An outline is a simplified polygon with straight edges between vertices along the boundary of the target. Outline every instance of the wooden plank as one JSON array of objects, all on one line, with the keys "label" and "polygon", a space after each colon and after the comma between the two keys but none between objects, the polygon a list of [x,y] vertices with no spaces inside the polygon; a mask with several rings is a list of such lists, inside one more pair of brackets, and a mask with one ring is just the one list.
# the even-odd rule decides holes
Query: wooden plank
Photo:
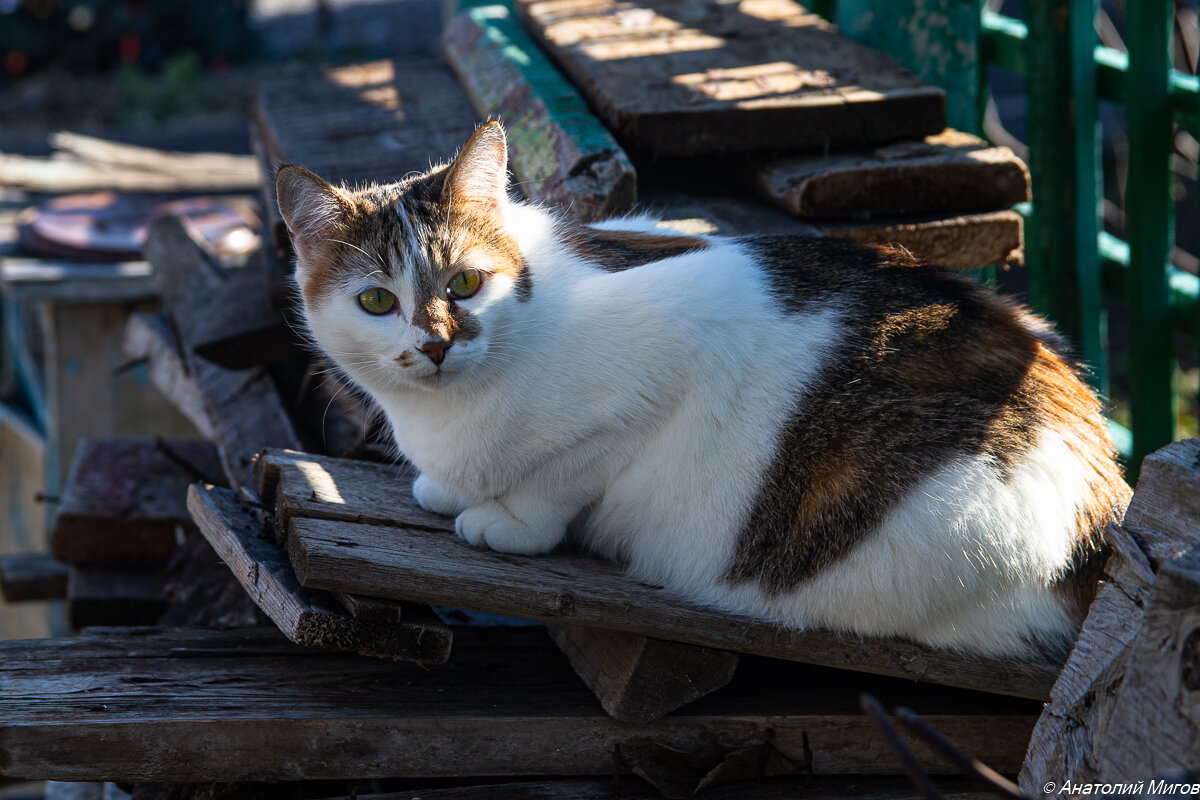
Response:
[{"label": "wooden plank", "polygon": [[123,345],[129,357],[146,362],[150,381],[184,416],[188,418],[202,435],[211,438],[215,436],[215,430],[206,407],[204,394],[187,368],[177,338],[167,322],[159,314],[137,313],[131,315],[126,327]]},{"label": "wooden plank", "polygon": [[29,300],[53,300],[63,302],[124,302],[148,300],[156,295],[150,264],[144,261],[113,263],[80,263],[5,255],[0,260],[0,290],[13,298]]},{"label": "wooden plank", "polygon": [[204,440],[166,440],[137,437],[110,438],[88,437],[79,442],[60,500],[52,542],[54,558],[71,564],[165,564],[177,548],[176,527],[189,521],[186,505],[187,485],[198,480],[217,481],[223,476],[216,447]]},{"label": "wooden plank", "polygon": [[712,611],[632,580],[608,563],[565,552],[530,559],[473,548],[453,534],[453,520],[419,509],[411,495],[411,477],[385,466],[298,453],[266,452],[256,466],[261,495],[276,505],[278,523],[287,526],[289,553],[302,586],[460,607],[538,620],[603,628],[710,647],[1033,698],[1045,698],[1061,666],[1052,663],[991,659],[941,650],[901,640],[858,637],[817,630],[799,631],[748,618]]},{"label": "wooden plank", "polygon": [[[1073,650],[1051,692],[1051,700],[1037,723],[1019,781],[1026,792],[1039,791],[1047,781],[1091,782],[1101,780],[1100,765],[1096,759],[1096,746],[1107,738],[1123,684],[1131,668],[1134,647],[1158,573],[1172,559],[1200,546],[1200,441],[1195,439],[1178,442],[1147,457],[1123,526],[1110,528],[1105,537],[1113,552],[1105,566],[1105,576]],[[1191,628],[1183,626],[1179,631],[1183,636]]]},{"label": "wooden plank", "polygon": [[144,252],[153,265],[164,308],[170,318],[184,357],[172,359],[160,340],[145,335],[153,332],[144,326],[129,344],[146,346],[130,353],[143,357],[163,356],[162,362],[151,367],[156,382],[187,393],[193,383],[203,400],[203,411],[195,409],[194,398],[188,401],[187,410],[205,417],[209,433],[220,452],[226,474],[235,486],[250,486],[254,454],[269,446],[296,447],[300,442],[269,373],[261,368],[232,371],[197,357],[187,349],[203,333],[209,311],[217,301],[217,290],[227,279],[224,271],[176,217],[156,220],[150,230]]},{"label": "wooden plank", "polygon": [[299,644],[345,650],[365,655],[435,664],[446,662],[451,650],[452,634],[430,609],[409,605],[402,617],[395,601],[347,599],[358,612],[350,613],[325,593],[301,588],[281,547],[258,536],[263,526],[240,506],[237,494],[229,490],[193,485],[188,494],[188,506],[202,533],[256,603],[289,639]]},{"label": "wooden plank", "polygon": [[827,235],[850,239],[863,244],[892,245],[903,246],[925,262],[961,269],[976,269],[1020,260],[1022,245],[1022,219],[1016,211],[1007,210],[940,217],[862,222],[822,222],[817,226]]},{"label": "wooden plank", "polygon": [[138,626],[153,625],[166,608],[165,573],[162,567],[96,566],[71,566],[67,590],[67,619],[70,626],[77,630],[93,626]]},{"label": "wooden plank", "polygon": [[566,82],[537,46],[526,35],[505,4],[469,8],[449,22],[442,36],[442,51],[477,112],[483,118],[500,117],[506,126],[511,168],[522,191],[532,199],[555,206],[579,220],[592,221],[632,212],[637,200],[637,175],[627,155],[591,112],[578,92]]},{"label": "wooden plank", "polygon": [[739,659],[736,653],[615,631],[567,625],[547,625],[550,636],[567,657],[575,671],[594,693],[607,713],[618,720],[634,723],[651,722],[727,685],[733,678]]},{"label": "wooden plank", "polygon": [[263,288],[263,276],[259,270],[246,269],[231,273],[228,279],[218,285],[219,298],[209,304],[205,318],[191,340],[192,351],[197,355],[222,367],[233,370],[246,369],[308,354],[307,350],[282,312],[272,309]]},{"label": "wooden plank", "polygon": [[[462,629],[448,665],[437,669],[297,647],[272,630],[172,630],[0,643],[0,776],[77,780],[202,781],[521,775],[613,775],[615,746],[646,737],[685,751],[714,752],[717,744],[759,743],[765,739],[798,764],[810,760],[816,775],[899,773],[858,708],[858,692],[869,691],[889,704],[908,704],[970,752],[1004,772],[1019,764],[1036,704],[766,660],[745,661],[732,685],[682,712],[646,726],[609,719],[540,629]],[[935,773],[954,769],[922,748],[917,751]]]},{"label": "wooden plank", "polygon": [[68,566],[56,560],[48,554],[24,554],[20,555],[8,555],[0,557],[0,586],[5,602],[10,603],[45,600],[59,600],[66,597],[67,587]]},{"label": "wooden plank", "polygon": [[798,216],[808,218],[867,218],[950,212],[988,211],[1007,208],[1029,199],[1029,174],[1025,165],[1009,148],[991,145],[975,136],[950,129],[918,141],[902,142],[866,151],[825,155],[799,155],[755,161],[751,167],[755,185],[764,198]]},{"label": "wooden plank", "polygon": [[[1200,550],[1192,550],[1165,563],[1157,574],[1137,636],[1132,643],[1128,668],[1104,736],[1096,742],[1095,757],[1103,781],[1133,782],[1194,767],[1200,748],[1200,704],[1194,697],[1200,686]],[[1192,517],[1192,526],[1200,526],[1200,514]]]},{"label": "wooden plank", "polygon": [[533,32],[621,139],[660,157],[772,150],[843,148],[925,137],[945,128],[945,97],[943,91],[924,83],[885,56],[839,35],[831,25],[790,0],[753,0],[715,7],[700,0],[628,3],[609,0],[518,0],[517,5]]}]

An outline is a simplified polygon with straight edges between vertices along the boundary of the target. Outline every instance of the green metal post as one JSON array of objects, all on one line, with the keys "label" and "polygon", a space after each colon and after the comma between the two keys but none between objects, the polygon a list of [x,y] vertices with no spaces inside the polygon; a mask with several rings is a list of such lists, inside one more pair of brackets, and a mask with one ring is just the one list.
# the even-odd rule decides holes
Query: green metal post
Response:
[{"label": "green metal post", "polygon": [[1125,204],[1129,211],[1127,230],[1130,247],[1130,265],[1126,295],[1129,303],[1131,408],[1134,445],[1129,474],[1136,475],[1144,456],[1172,441],[1174,432],[1173,376],[1174,372],[1173,345],[1167,265],[1173,234],[1173,203],[1171,195],[1172,111],[1169,97],[1172,9],[1166,0],[1127,0],[1127,23],[1129,56],[1127,121],[1129,148],[1128,175]]},{"label": "green metal post", "polygon": [[1098,231],[1098,141],[1096,107],[1093,22],[1096,9],[1095,0],[1050,0],[1027,4],[1028,130],[1034,213],[1029,222],[1026,250],[1032,302],[1036,309],[1051,318],[1076,346],[1093,371],[1093,380],[1104,390],[1103,302],[1097,239]]}]

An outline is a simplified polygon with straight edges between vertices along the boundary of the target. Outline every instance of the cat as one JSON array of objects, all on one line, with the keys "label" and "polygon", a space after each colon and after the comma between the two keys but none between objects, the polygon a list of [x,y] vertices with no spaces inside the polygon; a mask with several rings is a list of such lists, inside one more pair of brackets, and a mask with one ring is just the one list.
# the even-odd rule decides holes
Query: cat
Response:
[{"label": "cat", "polygon": [[507,194],[507,140],[499,122],[480,126],[450,165],[392,184],[347,190],[295,165],[277,171],[277,202],[293,239],[303,317],[316,342],[383,409],[399,449],[420,471],[412,490],[422,508],[455,517],[455,530],[470,544],[517,555],[549,553],[569,535],[584,549],[624,564],[629,574],[711,607],[795,626],[892,637],[991,656],[1060,657],[1071,645],[1099,576],[1105,525],[1120,521],[1129,497],[1097,400],[1051,326],[1012,301],[947,269],[921,265],[901,249],[863,247],[837,238],[688,236],[660,230],[645,216],[583,226]]}]

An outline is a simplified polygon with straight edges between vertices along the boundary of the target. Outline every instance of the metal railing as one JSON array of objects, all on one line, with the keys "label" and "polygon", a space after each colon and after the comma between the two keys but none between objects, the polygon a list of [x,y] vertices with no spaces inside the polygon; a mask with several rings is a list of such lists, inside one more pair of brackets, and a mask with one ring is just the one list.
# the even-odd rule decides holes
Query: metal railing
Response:
[{"label": "metal railing", "polygon": [[[902,64],[947,89],[951,124],[975,114],[974,131],[981,130],[989,64],[1025,77],[1027,133],[1033,201],[1020,208],[1026,218],[1026,261],[1031,305],[1054,321],[1076,346],[1097,389],[1107,397],[1111,385],[1105,295],[1122,298],[1127,309],[1128,341],[1129,429],[1113,424],[1114,439],[1129,458],[1129,476],[1134,478],[1144,456],[1174,440],[1174,337],[1177,331],[1200,339],[1200,279],[1169,262],[1174,240],[1171,160],[1175,125],[1200,138],[1200,79],[1171,68],[1173,5],[1169,0],[1125,0],[1127,53],[1099,45],[1095,27],[1098,0],[1026,0],[1022,20],[987,11],[978,0],[820,0],[816,10],[839,23],[846,32],[890,52]],[[1098,104],[1102,99],[1125,107],[1129,155],[1126,188],[1126,241],[1104,231],[1101,203],[1104,195]],[[920,42],[896,47],[887,39],[897,30],[921,30]],[[924,58],[921,50],[952,51],[961,55],[945,69],[946,58]],[[963,90],[963,65],[974,71],[975,82]],[[937,41],[950,34],[954,42]]]}]

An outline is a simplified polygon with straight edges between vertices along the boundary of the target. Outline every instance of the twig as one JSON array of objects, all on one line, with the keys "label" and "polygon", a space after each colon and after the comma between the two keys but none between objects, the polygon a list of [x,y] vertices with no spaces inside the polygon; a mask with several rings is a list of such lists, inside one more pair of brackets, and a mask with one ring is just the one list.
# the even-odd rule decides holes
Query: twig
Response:
[{"label": "twig", "polygon": [[943,796],[917,758],[888,718],[886,711],[876,698],[865,692],[860,695],[860,707],[872,720],[901,763],[904,769],[918,790],[929,800],[944,800]]},{"label": "twig", "polygon": [[926,722],[912,710],[905,708],[900,708],[895,711],[896,719],[907,729],[916,735],[936,752],[951,762],[980,788],[993,793],[1007,800],[1029,800],[1018,785],[998,773],[984,763],[966,753],[952,741]]}]

